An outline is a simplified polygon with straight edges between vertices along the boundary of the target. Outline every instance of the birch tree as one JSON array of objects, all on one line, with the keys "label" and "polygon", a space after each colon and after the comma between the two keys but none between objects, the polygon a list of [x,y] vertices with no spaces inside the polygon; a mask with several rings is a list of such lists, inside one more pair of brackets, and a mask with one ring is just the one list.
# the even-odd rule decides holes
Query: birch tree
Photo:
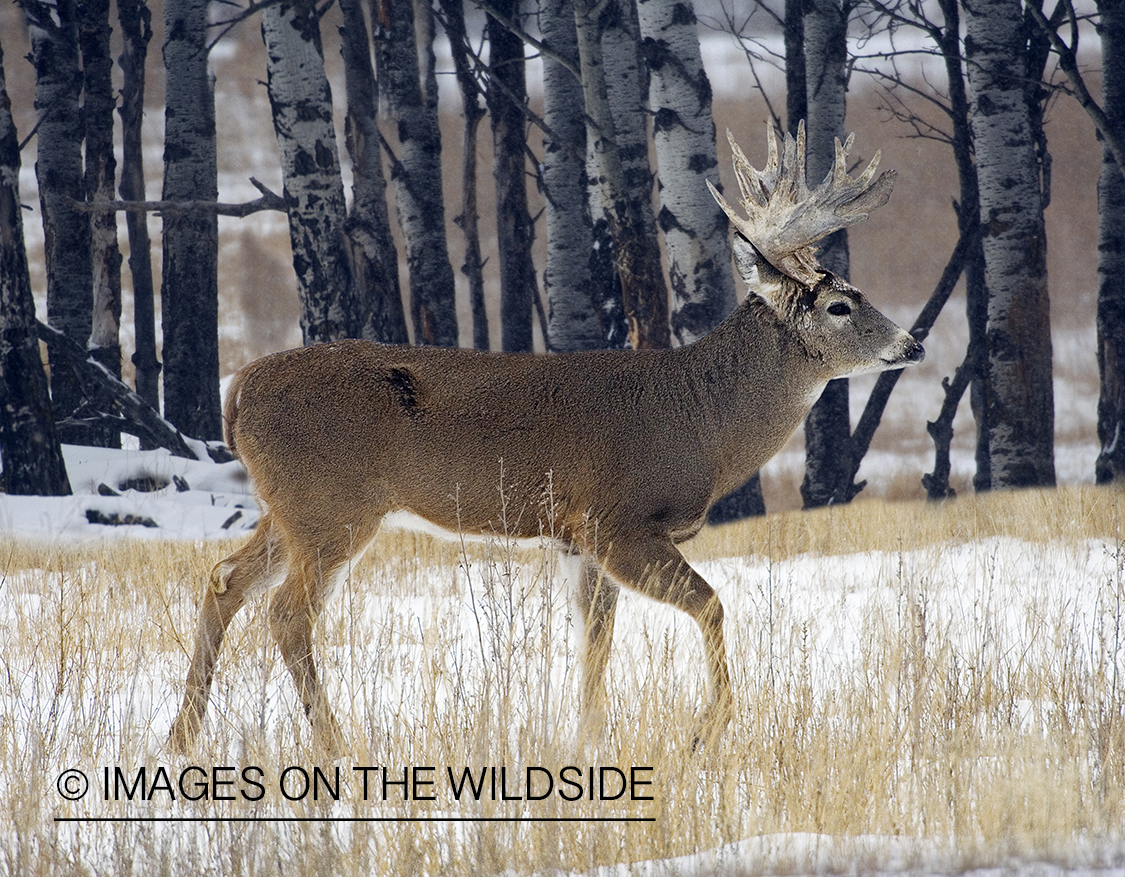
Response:
[{"label": "birch tree", "polygon": [[325,72],[317,9],[311,0],[296,0],[292,3],[267,5],[262,12],[262,32],[267,52],[269,96],[281,161],[293,259],[301,305],[302,338],[305,345],[358,336],[361,322],[349,261],[344,245],[347,211],[334,131],[331,90]]},{"label": "birch tree", "polygon": [[543,0],[540,5],[540,26],[544,42],[552,51],[544,59],[544,110],[546,126],[542,178],[547,230],[547,261],[544,281],[548,304],[547,348],[551,351],[594,349],[605,346],[605,332],[591,292],[593,233],[587,196],[586,135],[574,14],[569,0]]},{"label": "birch tree", "polygon": [[[166,419],[187,435],[206,440],[221,439],[218,344],[217,243],[217,215],[206,210],[164,215],[162,284],[161,291],[164,368],[164,409]],[[217,167],[214,96],[207,55],[208,0],[166,0],[164,8],[166,42],[163,49],[166,77],[165,140],[163,197],[164,201],[217,201]]]},{"label": "birch tree", "polygon": [[0,50],[0,468],[0,492],[27,495],[66,495],[71,492],[55,430],[46,376],[41,361],[23,230],[19,192],[20,150],[5,81],[2,50]]},{"label": "birch tree", "polygon": [[988,412],[990,483],[981,487],[1049,486],[1054,484],[1052,356],[1046,265],[1046,244],[1039,165],[1025,79],[1027,35],[1020,0],[981,0],[964,6],[966,31],[965,43],[972,127],[978,171],[981,223],[987,231],[983,240],[986,285],[989,291],[985,399]]},{"label": "birch tree", "polygon": [[658,223],[664,238],[672,297],[671,330],[681,344],[689,343],[705,335],[734,309],[736,301],[726,217],[706,188],[705,180],[718,184],[719,176],[711,102],[711,87],[703,67],[692,0],[638,0],[638,9],[644,56],[649,72],[649,110],[652,115],[660,201]]},{"label": "birch tree", "polygon": [[436,89],[423,86],[415,27],[415,9],[412,0],[378,0],[375,11],[382,26],[375,41],[381,105],[396,121],[400,151],[392,171],[397,211],[405,242],[410,281],[411,311],[415,342],[453,347],[458,344],[453,273],[445,235],[440,131],[437,118]]},{"label": "birch tree", "polygon": [[627,0],[602,1],[576,0],[574,6],[585,107],[588,120],[588,146],[593,153],[600,198],[612,242],[630,343],[635,349],[668,347],[670,340],[667,292],[663,278],[651,199],[651,173],[647,159],[647,133],[635,9]]}]

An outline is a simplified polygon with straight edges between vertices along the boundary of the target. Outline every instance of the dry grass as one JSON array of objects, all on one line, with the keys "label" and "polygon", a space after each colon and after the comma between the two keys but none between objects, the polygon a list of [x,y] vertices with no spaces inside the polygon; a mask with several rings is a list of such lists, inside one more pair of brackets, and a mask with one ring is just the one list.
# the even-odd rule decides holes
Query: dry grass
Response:
[{"label": "dry grass", "polygon": [[[566,589],[554,553],[495,544],[465,547],[411,534],[382,534],[318,629],[318,654],[353,751],[336,762],[324,758],[310,736],[257,604],[237,620],[226,643],[203,740],[190,759],[169,756],[161,746],[180,693],[199,587],[227,545],[129,542],[66,546],[0,542],[5,647],[0,654],[1,871],[12,874],[164,873],[280,874],[528,873],[679,856],[754,837],[765,858],[727,860],[738,872],[809,866],[809,855],[829,868],[940,862],[941,870],[1025,860],[1096,862],[1120,849],[1125,802],[1124,568],[1120,494],[1085,489],[988,496],[935,506],[870,502],[811,514],[787,514],[704,533],[689,550],[724,594],[737,715],[720,749],[693,754],[690,729],[703,692],[698,636],[691,623],[638,597],[623,600],[610,673],[610,730],[595,752],[575,747],[576,643]],[[510,777],[539,764],[556,772],[566,765],[652,766],[652,801],[454,801],[443,776],[446,767],[506,767]],[[102,800],[102,768],[167,770],[173,782],[188,765],[261,767],[262,801]],[[434,766],[438,801],[383,801],[372,773],[372,800],[362,801],[355,766]],[[341,801],[287,801],[277,790],[282,770],[294,765],[343,773]],[[515,817],[653,817],[653,822],[231,822],[230,818]],[[84,770],[94,785],[86,799],[70,804],[56,793],[55,779],[66,767]],[[179,818],[186,822],[55,823],[59,816]],[[984,559],[958,581],[953,558]],[[856,552],[875,552],[857,574],[846,559]],[[1006,570],[1012,551],[1025,560]]]}]

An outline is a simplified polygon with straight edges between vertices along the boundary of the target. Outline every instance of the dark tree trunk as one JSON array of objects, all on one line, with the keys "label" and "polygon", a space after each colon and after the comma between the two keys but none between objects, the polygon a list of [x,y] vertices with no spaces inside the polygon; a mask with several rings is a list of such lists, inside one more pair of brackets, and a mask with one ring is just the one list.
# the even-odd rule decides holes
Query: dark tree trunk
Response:
[{"label": "dark tree trunk", "polygon": [[12,117],[5,81],[2,50],[0,52],[0,467],[0,492],[24,495],[68,495],[71,491],[56,434],[45,372],[41,361],[24,238],[18,183],[20,167],[19,143]]},{"label": "dark tree trunk", "polygon": [[[90,339],[92,316],[92,291],[89,217],[74,209],[71,202],[85,200],[82,160],[83,127],[79,107],[82,78],[79,59],[77,8],[74,0],[61,0],[52,10],[30,0],[23,5],[35,26],[32,30],[32,58],[36,72],[36,108],[38,113],[37,156],[36,170],[44,226],[47,285],[47,315],[53,325],[85,348]],[[56,422],[60,424],[81,405],[84,393],[69,368],[51,370],[51,393]],[[98,433],[85,427],[60,427],[60,435],[68,442],[91,445],[98,441]]]},{"label": "dark tree trunk", "polygon": [[[1098,186],[1099,220],[1098,303],[1097,318],[1100,389],[1098,408],[1098,433],[1100,451],[1096,464],[1097,483],[1125,483],[1125,173],[1117,164],[1110,149],[1103,145],[1102,168]],[[1098,4],[1102,15],[1100,28],[1103,72],[1103,106],[1110,122],[1119,133],[1125,131],[1125,3],[1120,0],[1103,0]]]},{"label": "dark tree trunk", "polygon": [[479,213],[477,201],[477,130],[486,112],[480,102],[481,92],[473,67],[464,19],[463,0],[441,0],[442,7],[463,107],[462,152],[462,200],[461,215],[455,220],[465,236],[465,258],[461,271],[468,281],[472,317],[473,347],[479,350],[490,349],[489,329],[484,296],[483,266],[479,228]]},{"label": "dark tree trunk", "polygon": [[[165,215],[163,236],[162,311],[164,367],[164,409],[166,419],[186,435],[206,440],[221,439],[217,313],[217,215],[208,212],[196,211],[174,216]],[[207,60],[208,0],[166,0],[164,58],[166,78],[164,201],[217,200],[217,172],[214,95]]]},{"label": "dark tree trunk", "polygon": [[796,138],[799,123],[807,118],[806,61],[804,47],[804,19],[806,0],[785,0],[784,13],[784,33],[786,88],[786,119],[784,123],[789,133]]},{"label": "dark tree trunk", "polygon": [[[831,169],[835,154],[835,138],[843,140],[846,103],[846,44],[847,14],[840,0],[808,0],[805,5],[804,30],[807,114],[807,178],[810,186],[818,185]],[[806,419],[806,473],[801,489],[804,506],[809,508],[847,501],[852,481],[852,447],[849,410],[849,388],[846,378],[830,382]],[[846,231],[838,231],[821,242],[818,258],[823,267],[846,279],[849,275],[849,257]]]},{"label": "dark tree trunk", "polygon": [[306,345],[359,336],[360,316],[345,241],[346,203],[339,163],[332,112],[332,97],[324,66],[318,11],[311,0],[297,0],[288,4],[267,6],[262,12],[262,31],[267,53],[268,89],[276,137],[280,152],[291,244],[300,301],[302,338]]},{"label": "dark tree trunk", "polygon": [[391,176],[396,188],[396,204],[405,242],[410,281],[411,313],[416,343],[449,346],[458,345],[454,279],[445,233],[441,167],[441,139],[437,116],[436,96],[429,85],[423,86],[415,28],[415,8],[412,0],[377,0],[375,13],[380,24],[375,43],[379,86],[382,102],[397,123],[400,154]]},{"label": "dark tree trunk", "polygon": [[[532,312],[537,283],[531,253],[535,230],[528,211],[526,185],[526,147],[524,107],[526,100],[524,49],[522,40],[494,17],[489,16],[486,28],[489,45],[489,69],[486,95],[493,137],[494,165],[500,280],[502,349],[506,351],[532,351]],[[497,0],[492,5],[511,21],[519,21],[519,0]]]},{"label": "dark tree trunk", "polygon": [[[123,157],[119,189],[123,200],[145,201],[142,131],[145,87],[145,64],[148,46],[152,36],[150,10],[142,0],[117,0],[123,40],[123,50],[119,60],[123,73],[122,98],[119,110],[122,122]],[[129,238],[129,269],[132,282],[134,310],[135,351],[132,358],[136,374],[136,391],[150,407],[159,411],[159,375],[161,366],[157,356],[155,330],[154,288],[151,260],[151,246],[146,212],[128,211],[125,216]]]},{"label": "dark tree trunk", "polygon": [[[113,130],[114,95],[110,46],[109,0],[85,0],[80,6],[80,41],[83,64],[84,87],[83,118],[85,129],[85,188],[87,201],[114,201],[116,192],[116,159],[114,153]],[[92,356],[116,377],[121,377],[120,321],[121,317],[121,256],[117,236],[117,217],[113,211],[90,213],[93,294],[92,325],[89,347]],[[103,431],[100,437],[107,447],[120,447],[120,435],[111,431]]]},{"label": "dark tree trunk", "polygon": [[398,257],[391,232],[382,165],[382,152],[376,120],[376,86],[371,62],[367,23],[359,0],[340,0],[344,23],[340,30],[345,68],[347,103],[345,126],[346,145],[352,160],[353,202],[345,227],[351,246],[360,337],[384,343],[408,343],[408,338],[398,273]]}]

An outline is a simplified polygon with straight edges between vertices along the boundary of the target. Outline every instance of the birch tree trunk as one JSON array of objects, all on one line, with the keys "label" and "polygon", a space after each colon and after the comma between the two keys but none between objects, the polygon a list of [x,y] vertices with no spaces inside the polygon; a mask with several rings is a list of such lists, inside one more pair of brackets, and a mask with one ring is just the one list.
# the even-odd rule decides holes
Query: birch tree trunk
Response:
[{"label": "birch tree trunk", "polygon": [[[115,103],[110,47],[109,0],[86,0],[81,4],[79,29],[84,81],[83,117],[85,132],[85,190],[88,201],[114,201],[116,192],[116,163],[113,138],[113,115]],[[120,321],[121,317],[121,255],[117,237],[117,218],[114,212],[90,213],[92,284],[92,325],[89,346],[91,356],[107,368],[117,379],[121,377]],[[120,447],[120,435],[114,431],[100,430],[100,444],[110,447]]]},{"label": "birch tree trunk", "polygon": [[[831,169],[835,154],[834,139],[845,137],[844,124],[846,105],[846,44],[847,14],[840,0],[807,0],[803,22],[807,113],[807,179],[810,186],[818,185]],[[801,488],[804,507],[811,508],[850,500],[852,450],[848,383],[845,378],[830,382],[805,422],[806,472]],[[818,260],[827,269],[846,279],[849,275],[849,257],[846,230],[831,235],[819,244]]]},{"label": "birch tree trunk", "polygon": [[[122,123],[122,164],[119,191],[124,200],[142,201],[146,200],[142,140],[145,85],[145,64],[149,42],[152,36],[150,10],[142,0],[117,0],[124,48],[118,61],[123,73],[122,96],[119,111]],[[161,366],[156,354],[154,291],[147,213],[128,211],[125,216],[129,240],[129,268],[133,291],[135,350],[132,359],[135,368],[137,393],[154,410],[159,411],[159,374]]]},{"label": "birch tree trunk", "polygon": [[345,230],[351,245],[359,337],[383,343],[409,343],[398,273],[398,257],[391,230],[386,197],[386,185],[382,165],[382,150],[376,120],[377,103],[375,82],[370,53],[369,33],[360,0],[341,0],[340,5],[344,23],[340,30],[345,71],[347,100],[345,127],[346,144],[352,163],[352,207],[345,224]]},{"label": "birch tree trunk", "polygon": [[681,344],[691,343],[706,334],[735,308],[736,299],[728,236],[728,220],[706,188],[705,180],[719,184],[710,84],[703,67],[692,0],[640,0],[638,8],[644,55],[650,75],[649,108],[652,117],[660,199],[658,223],[664,237],[672,297],[671,330]]},{"label": "birch tree trunk", "polygon": [[990,481],[987,488],[1054,485],[1052,355],[1046,267],[1046,245],[1039,168],[1024,81],[1026,37],[1020,0],[981,0],[965,6],[968,82],[981,203],[981,221],[986,230],[983,242],[986,284],[989,290],[985,403],[988,410]]},{"label": "birch tree trunk", "polygon": [[397,123],[400,155],[392,173],[398,214],[405,241],[410,280],[412,321],[416,343],[456,347],[458,342],[454,280],[445,234],[441,166],[441,140],[437,117],[436,94],[422,82],[415,31],[415,16],[413,0],[377,0],[376,11],[381,28],[375,40],[378,78],[382,103]]},{"label": "birch tree trunk", "polygon": [[0,50],[0,467],[0,492],[21,495],[68,495],[71,491],[56,434],[47,381],[40,356],[35,317],[35,306],[30,284],[18,185],[20,166],[19,142],[13,121],[5,81],[2,50]]},{"label": "birch tree trunk", "polygon": [[[548,302],[548,350],[555,352],[604,348],[606,335],[591,293],[591,255],[593,247],[593,234],[587,197],[586,136],[581,81],[564,64],[552,57],[544,57],[544,109],[546,125],[550,132],[545,135],[542,178],[547,228],[547,255],[545,286]],[[540,26],[544,41],[556,55],[568,61],[573,70],[578,70],[579,63],[574,15],[570,0],[543,0],[540,6]]]},{"label": "birch tree trunk", "polygon": [[630,343],[634,349],[668,347],[670,342],[667,290],[664,283],[651,200],[652,175],[647,162],[647,125],[635,10],[628,0],[609,0],[603,3],[576,0],[574,7],[589,139],[596,162],[598,184],[612,242]]},{"label": "birch tree trunk", "polygon": [[[85,200],[82,158],[83,129],[79,107],[82,77],[80,70],[76,3],[72,0],[61,0],[53,9],[29,0],[23,4],[31,26],[32,59],[36,73],[36,106],[38,117],[36,172],[44,227],[44,242],[47,282],[47,314],[49,322],[85,348],[89,341],[92,321],[92,294],[89,218],[72,207],[71,200]],[[62,422],[80,406],[85,396],[72,370],[64,366],[51,369],[50,386],[56,422]],[[90,445],[97,440],[94,430],[73,425],[59,429],[65,441]]]},{"label": "birch tree trunk", "polygon": [[[164,215],[162,285],[161,290],[164,369],[164,417],[186,435],[205,440],[221,440],[217,314],[217,214],[194,212],[173,217]],[[164,59],[166,75],[165,143],[163,199],[168,201],[217,200],[217,170],[214,96],[207,55],[208,0],[166,0]]]},{"label": "birch tree trunk", "polygon": [[[1097,483],[1125,482],[1125,173],[1117,164],[1109,147],[1103,144],[1101,174],[1098,186],[1099,217],[1097,342],[1100,388],[1098,407],[1098,433],[1100,451],[1096,464]],[[1102,0],[1099,4],[1103,79],[1103,109],[1118,132],[1125,131],[1125,3],[1120,0]]]},{"label": "birch tree trunk", "polygon": [[[528,211],[526,185],[526,146],[524,106],[526,102],[525,62],[523,41],[494,17],[489,15],[486,27],[489,50],[488,84],[486,93],[493,138],[494,174],[500,279],[502,349],[506,351],[529,351],[533,349],[532,320],[533,297],[538,295],[535,271],[531,256],[534,228]],[[494,0],[492,6],[511,21],[519,23],[519,0]]]},{"label": "birch tree trunk", "polygon": [[310,0],[296,0],[290,4],[266,6],[262,12],[262,31],[267,54],[269,96],[281,161],[293,259],[301,305],[302,340],[306,345],[359,336],[360,318],[345,242],[346,206],[332,115],[332,97],[324,66],[317,9]]}]

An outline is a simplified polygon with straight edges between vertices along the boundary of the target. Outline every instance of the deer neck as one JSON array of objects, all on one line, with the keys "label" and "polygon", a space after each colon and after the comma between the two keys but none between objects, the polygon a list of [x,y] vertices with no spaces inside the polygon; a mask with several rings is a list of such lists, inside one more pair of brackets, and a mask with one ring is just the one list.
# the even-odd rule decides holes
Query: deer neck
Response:
[{"label": "deer neck", "polygon": [[699,397],[707,401],[715,466],[718,473],[718,496],[742,484],[782,447],[804,419],[827,383],[823,362],[805,345],[798,332],[756,294],[751,293],[722,324],[690,348]]}]

